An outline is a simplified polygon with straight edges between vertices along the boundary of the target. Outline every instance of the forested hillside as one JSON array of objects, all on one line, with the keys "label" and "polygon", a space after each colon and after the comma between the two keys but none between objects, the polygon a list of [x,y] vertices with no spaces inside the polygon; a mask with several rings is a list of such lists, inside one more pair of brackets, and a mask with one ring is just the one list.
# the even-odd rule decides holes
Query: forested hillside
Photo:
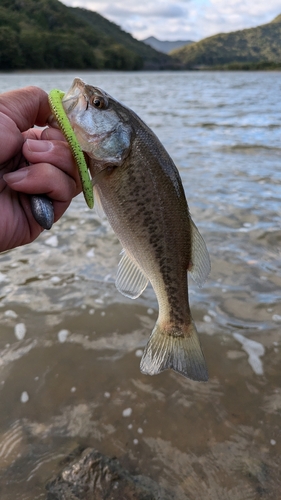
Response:
[{"label": "forested hillside", "polygon": [[202,40],[172,52],[173,56],[180,60],[186,69],[214,68],[231,69],[257,69],[281,67],[281,14],[270,23],[259,26],[255,28],[247,29],[229,33],[222,33]]},{"label": "forested hillside", "polygon": [[67,7],[57,0],[0,0],[0,70],[29,69],[108,69],[135,70],[143,68],[154,69],[170,68],[178,65],[170,57],[157,51],[133,38],[130,34],[123,31],[116,25],[94,12],[83,9]]}]

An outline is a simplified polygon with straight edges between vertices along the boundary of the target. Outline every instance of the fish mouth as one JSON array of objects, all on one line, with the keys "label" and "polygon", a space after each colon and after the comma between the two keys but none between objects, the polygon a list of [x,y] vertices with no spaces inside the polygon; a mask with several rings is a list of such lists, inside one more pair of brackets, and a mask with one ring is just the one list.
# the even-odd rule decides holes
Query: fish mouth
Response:
[{"label": "fish mouth", "polygon": [[[75,78],[70,88],[63,97],[62,102],[64,109],[83,152],[87,153],[89,157],[93,159],[97,162],[105,163],[114,161],[116,165],[120,163],[124,155],[120,153],[118,143],[122,134],[120,130],[120,121],[117,115],[105,114],[95,108],[92,104],[92,100],[95,96],[102,98],[106,103],[109,96],[99,88],[85,84],[80,78]],[[115,144],[118,152],[113,156],[112,149]]]},{"label": "fish mouth", "polygon": [[[84,85],[81,79],[75,78],[74,82],[69,90],[64,96],[62,100],[62,103],[66,113],[68,114],[72,112],[79,104],[83,111],[88,109],[89,104],[89,100],[87,95],[83,92],[84,88]],[[82,99],[82,107],[81,104],[81,97]]]},{"label": "fish mouth", "polygon": [[[80,78],[76,77],[73,82],[69,90],[65,94],[62,100],[63,107],[71,123],[72,123],[74,114],[73,111],[76,110],[78,114],[82,113],[88,110],[90,103],[90,97],[88,94],[89,89],[89,85],[85,84]],[[102,132],[95,133],[95,131],[91,129],[91,131],[87,132],[86,128],[80,127],[76,121],[74,127],[76,132],[81,129],[81,132],[83,132],[89,143],[96,143],[101,142],[111,136],[111,134],[115,132],[116,127],[114,127],[109,130]],[[93,87],[90,88],[92,95],[93,93]]]},{"label": "fish mouth", "polygon": [[108,105],[107,100],[109,96],[103,91],[97,87],[94,87],[87,84],[82,80],[80,78],[76,77],[73,81],[72,85],[63,98],[62,101],[66,112],[70,112],[77,106],[78,102],[82,99],[83,104],[80,103],[81,107],[80,111],[87,111],[91,100],[93,96],[97,96],[102,98]]},{"label": "fish mouth", "polygon": [[94,95],[101,96],[106,102],[107,98],[104,92],[99,89],[98,87],[94,87],[87,84],[80,78],[76,77],[73,82],[69,90],[65,94],[62,100],[62,103],[65,110],[66,114],[70,114],[76,107],[78,112],[83,112],[88,110],[90,102]]}]

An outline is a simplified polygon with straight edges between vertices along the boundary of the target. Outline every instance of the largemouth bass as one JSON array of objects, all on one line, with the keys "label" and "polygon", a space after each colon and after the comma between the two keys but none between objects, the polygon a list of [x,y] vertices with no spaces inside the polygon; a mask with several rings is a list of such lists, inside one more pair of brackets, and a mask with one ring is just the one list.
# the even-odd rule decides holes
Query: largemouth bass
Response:
[{"label": "largemouth bass", "polygon": [[88,157],[94,188],[95,206],[104,211],[113,229],[124,248],[117,272],[116,287],[125,296],[135,299],[144,291],[149,281],[154,289],[159,305],[159,315],[142,357],[140,367],[142,373],[152,375],[159,373],[166,369],[172,369],[193,380],[204,381],[208,379],[207,369],[194,322],[191,315],[188,299],[187,270],[199,285],[203,284],[210,271],[209,255],[203,239],[191,218],[181,180],[177,168],[165,149],[151,129],[131,110],[97,87],[91,86],[76,78],[63,99],[63,105],[81,147]]}]

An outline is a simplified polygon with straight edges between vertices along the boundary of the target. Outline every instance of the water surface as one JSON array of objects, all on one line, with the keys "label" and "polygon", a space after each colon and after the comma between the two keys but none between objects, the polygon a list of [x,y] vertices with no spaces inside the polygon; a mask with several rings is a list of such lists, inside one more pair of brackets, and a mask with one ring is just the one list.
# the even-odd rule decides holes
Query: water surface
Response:
[{"label": "water surface", "polygon": [[281,339],[281,264],[280,259],[281,167],[281,110],[280,106],[281,72],[139,72],[133,73],[91,72],[39,73],[1,74],[0,92],[34,83],[47,91],[55,87],[67,90],[75,76],[102,88],[135,110],[158,135],[179,168],[192,215],[206,241],[212,261],[212,273],[201,290],[190,280],[191,306],[209,368],[210,380],[207,384],[192,382],[170,371],[151,378],[139,372],[140,357],[157,317],[157,301],[150,286],[138,300],[130,301],[116,291],[114,281],[121,248],[107,221],[101,220],[87,207],[81,195],[74,200],[66,214],[49,232],[45,231],[33,244],[0,255],[0,283],[0,476],[1,500],[45,499],[45,483],[60,469],[60,461],[79,444],[95,447],[105,454],[117,456],[123,465],[133,472],[149,476],[168,490],[171,500],[239,500],[278,499],[280,494],[281,438],[280,430],[281,390],[280,347]]}]

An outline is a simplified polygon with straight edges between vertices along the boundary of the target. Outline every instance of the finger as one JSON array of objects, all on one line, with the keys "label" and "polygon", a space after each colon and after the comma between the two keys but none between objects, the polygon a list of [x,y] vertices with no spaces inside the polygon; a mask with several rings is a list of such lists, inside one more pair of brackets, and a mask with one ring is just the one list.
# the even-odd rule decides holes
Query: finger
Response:
[{"label": "finger", "polygon": [[29,130],[22,132],[23,141],[24,143],[27,139],[40,140],[43,132],[42,128],[30,128]]},{"label": "finger", "polygon": [[67,142],[65,137],[61,131],[60,129],[52,127],[48,127],[44,129],[41,136],[41,139],[48,140],[55,140]]},{"label": "finger", "polygon": [[49,163],[54,165],[65,172],[72,177],[77,185],[78,193],[81,190],[79,173],[71,152],[68,145],[65,141],[55,141],[27,139],[23,146],[22,152],[27,161],[32,164],[45,163]]},{"label": "finger", "polygon": [[52,114],[50,108],[48,100],[48,96],[46,92],[38,87],[30,86],[22,89],[6,92],[0,95],[0,112],[2,112],[13,120],[16,124],[20,131],[28,130],[30,128],[35,124],[41,126],[46,125],[48,118]]},{"label": "finger", "polygon": [[33,194],[39,194],[43,193],[48,195],[53,201],[66,202],[70,202],[78,193],[77,185],[74,179],[55,166],[48,163],[41,163],[29,166],[5,175],[4,179],[11,189],[22,193]]},{"label": "finger", "polygon": [[42,139],[43,140],[54,140],[67,142],[64,135],[63,134],[59,129],[51,127],[47,127],[43,129],[41,128],[32,128],[22,133],[25,142],[28,139],[38,140]]},{"label": "finger", "polygon": [[10,160],[21,150],[24,140],[21,133],[16,125],[13,120],[0,111],[0,135],[1,139],[0,158],[0,165]]}]

